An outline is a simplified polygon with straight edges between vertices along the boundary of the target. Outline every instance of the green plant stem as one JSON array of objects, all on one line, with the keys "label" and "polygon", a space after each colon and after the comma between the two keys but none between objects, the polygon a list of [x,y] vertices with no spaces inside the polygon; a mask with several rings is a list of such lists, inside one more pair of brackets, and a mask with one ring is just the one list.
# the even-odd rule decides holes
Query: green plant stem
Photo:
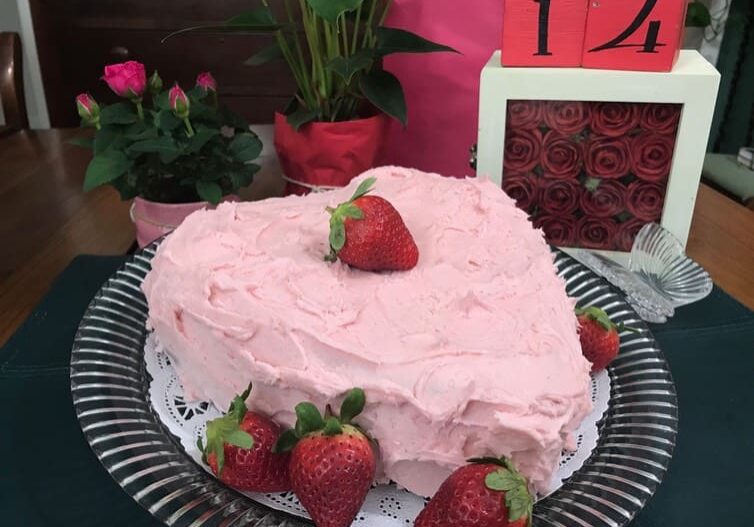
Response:
[{"label": "green plant stem", "polygon": [[377,4],[380,0],[372,0],[372,2],[367,20],[365,27],[364,37],[362,41],[362,48],[364,48],[371,44],[372,36],[373,32],[372,27],[376,11]]},{"label": "green plant stem", "polygon": [[343,47],[342,52],[343,57],[349,57],[350,55],[349,39],[348,34],[348,30],[346,18],[345,16],[341,16],[340,20],[341,24],[340,31]]},{"label": "green plant stem", "polygon": [[139,120],[143,121],[144,120],[144,116],[142,103],[141,99],[136,99],[135,102],[136,107]]},{"label": "green plant stem", "polygon": [[351,54],[355,54],[357,50],[357,46],[359,34],[359,31],[361,27],[361,19],[362,9],[363,3],[358,6],[356,13],[354,26],[354,30],[352,38],[351,50]]},{"label": "green plant stem", "polygon": [[185,125],[188,137],[193,137],[195,134],[194,130],[188,117],[187,117],[183,119],[183,121]]},{"label": "green plant stem", "polygon": [[390,10],[393,3],[393,0],[386,0],[385,8],[384,9],[377,25],[379,27],[383,25]]}]

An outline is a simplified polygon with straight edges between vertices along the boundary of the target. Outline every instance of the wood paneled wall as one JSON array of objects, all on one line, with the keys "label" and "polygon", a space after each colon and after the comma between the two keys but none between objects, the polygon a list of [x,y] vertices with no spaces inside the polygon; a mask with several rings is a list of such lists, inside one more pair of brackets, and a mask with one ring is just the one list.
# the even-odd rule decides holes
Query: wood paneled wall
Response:
[{"label": "wood paneled wall", "polygon": [[[186,88],[191,87],[198,72],[211,71],[219,82],[221,99],[229,106],[245,115],[252,123],[272,122],[274,111],[283,109],[294,91],[294,84],[285,64],[278,62],[260,67],[244,66],[243,61],[257,51],[273,43],[270,35],[239,35],[195,33],[176,37],[163,44],[159,42],[170,32],[186,27],[220,22],[257,5],[257,0],[31,0],[42,73],[52,127],[76,126],[78,122],[73,98],[82,91],[90,91],[98,100],[107,101],[114,97],[100,79],[104,65],[131,59],[145,63],[149,75],[156,68],[166,84],[177,80]],[[270,0],[277,10],[282,6],[282,0]]]}]

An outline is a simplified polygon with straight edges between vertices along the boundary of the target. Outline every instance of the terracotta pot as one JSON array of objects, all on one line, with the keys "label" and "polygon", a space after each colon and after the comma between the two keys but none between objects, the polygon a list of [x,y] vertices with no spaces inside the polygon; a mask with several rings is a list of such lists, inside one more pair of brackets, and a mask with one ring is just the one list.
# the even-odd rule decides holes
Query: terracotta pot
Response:
[{"label": "terracotta pot", "polygon": [[[133,202],[130,210],[131,218],[135,225],[138,245],[142,248],[164,235],[174,230],[191,214],[196,211],[213,207],[209,202],[198,202],[179,204],[170,204],[155,202],[138,197]],[[222,201],[238,201],[237,196],[228,196]]]},{"label": "terracotta pot", "polygon": [[286,193],[303,195],[313,191],[322,191],[345,186],[355,177],[367,170],[376,166],[379,161],[386,142],[390,122],[388,116],[381,114],[370,118],[341,122],[316,122],[305,125],[297,131],[289,125],[284,115],[277,113],[275,121],[275,145],[287,184]]}]

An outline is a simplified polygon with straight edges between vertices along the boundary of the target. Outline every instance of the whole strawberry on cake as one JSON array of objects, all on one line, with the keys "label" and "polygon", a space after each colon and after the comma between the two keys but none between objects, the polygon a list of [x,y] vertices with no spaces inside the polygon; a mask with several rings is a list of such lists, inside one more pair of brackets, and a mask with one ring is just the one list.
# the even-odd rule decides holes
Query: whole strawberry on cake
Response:
[{"label": "whole strawberry on cake", "polygon": [[149,324],[169,352],[188,398],[210,400],[221,409],[252,380],[255,388],[248,407],[287,427],[295,424],[294,406],[308,400],[318,407],[341,402],[350,388],[360,386],[370,395],[359,421],[378,442],[377,481],[392,481],[422,496],[433,496],[445,479],[472,457],[508,458],[537,491],[547,489],[563,449],[573,448],[573,433],[591,408],[589,385],[590,363],[582,356],[573,301],[567,297],[563,281],[557,277],[550,248],[522,211],[493,183],[484,179],[454,179],[403,168],[387,167],[368,172],[340,190],[322,194],[220,205],[215,211],[198,211],[160,245],[143,288],[149,304]]}]

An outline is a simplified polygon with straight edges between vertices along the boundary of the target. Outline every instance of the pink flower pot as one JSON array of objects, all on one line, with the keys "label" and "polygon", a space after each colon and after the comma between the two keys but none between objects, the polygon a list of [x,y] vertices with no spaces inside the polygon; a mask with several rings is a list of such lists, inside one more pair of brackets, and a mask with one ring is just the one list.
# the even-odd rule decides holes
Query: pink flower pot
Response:
[{"label": "pink flower pot", "polygon": [[[133,202],[130,212],[131,218],[135,225],[138,245],[142,248],[164,235],[174,230],[192,213],[202,209],[213,208],[208,202],[197,202],[181,204],[170,204],[154,202],[138,197]],[[238,201],[238,196],[228,196],[222,201]]]}]

